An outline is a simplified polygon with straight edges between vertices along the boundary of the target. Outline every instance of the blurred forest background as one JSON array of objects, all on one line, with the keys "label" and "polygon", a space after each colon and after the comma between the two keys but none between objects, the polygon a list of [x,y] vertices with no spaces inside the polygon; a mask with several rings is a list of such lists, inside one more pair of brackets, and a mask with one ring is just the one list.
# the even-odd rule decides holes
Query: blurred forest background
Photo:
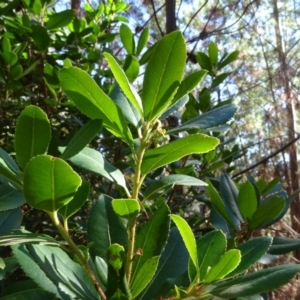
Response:
[{"label": "blurred forest background", "polygon": [[[239,108],[232,126],[226,134],[226,145],[231,145],[235,151],[236,158],[233,165],[227,164],[225,160],[215,168],[216,174],[225,170],[234,178],[250,175],[254,177],[269,180],[278,177],[285,187],[289,196],[293,197],[290,218],[280,222],[277,230],[287,236],[299,238],[300,228],[300,212],[298,156],[299,152],[298,145],[300,137],[299,125],[300,85],[300,0],[180,0],[157,0],[131,1],[127,0],[127,9],[121,14],[128,20],[127,24],[138,38],[145,27],[150,27],[149,47],[167,33],[178,29],[184,34],[188,47],[187,70],[199,69],[196,56],[197,52],[206,52],[210,42],[216,42],[220,53],[229,53],[235,50],[239,50],[239,55],[219,88],[211,91],[211,105],[232,100]],[[51,108],[53,99],[59,98],[57,81],[51,68],[51,60],[43,54],[35,66],[29,65],[30,72],[39,64],[49,63],[44,71],[46,75],[46,86],[43,81],[39,87],[29,85],[37,79],[28,79],[27,83],[23,82],[22,97],[16,82],[1,89],[6,97],[2,98],[0,140],[0,146],[9,151],[12,133],[9,118],[18,115],[21,109],[9,106],[7,100],[11,98],[20,100],[24,96],[25,84],[28,88],[27,96],[32,97],[32,104],[38,104],[42,99],[46,99],[46,110]],[[85,18],[86,6],[96,7],[101,3],[106,4],[107,1],[81,0],[60,0],[52,2],[49,9],[57,12],[72,8],[78,19]],[[103,47],[108,43],[111,50],[121,58],[125,52],[117,34],[113,34],[110,38],[101,42]],[[52,47],[57,50],[68,46],[63,43],[68,42],[71,51],[73,41],[64,38],[62,33],[52,40]],[[43,53],[51,42],[37,37],[44,33],[38,31],[33,39]],[[284,289],[295,296],[300,288],[296,280]],[[99,48],[95,52],[91,46],[88,57],[96,68]],[[295,252],[294,257],[285,258],[293,262],[300,262],[300,252]],[[57,116],[56,122],[65,122],[65,114],[62,110]],[[108,34],[117,31],[114,23],[104,30]],[[22,1],[10,1],[19,5],[13,9],[23,10]],[[203,95],[195,93],[194,100],[198,101]],[[37,71],[33,76],[43,78]],[[139,85],[139,77],[134,83]],[[0,1],[4,5],[8,1]],[[14,89],[13,95],[8,93]],[[273,299],[279,299],[278,295]]]}]

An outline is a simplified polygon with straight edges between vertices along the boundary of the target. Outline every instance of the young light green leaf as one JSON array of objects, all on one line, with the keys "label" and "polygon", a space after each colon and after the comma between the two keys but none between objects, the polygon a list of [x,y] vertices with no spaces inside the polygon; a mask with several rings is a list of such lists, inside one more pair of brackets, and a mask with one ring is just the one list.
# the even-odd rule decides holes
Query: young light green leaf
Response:
[{"label": "young light green leaf", "polygon": [[174,174],[173,175],[165,176],[158,180],[153,184],[147,188],[144,194],[144,200],[147,199],[154,199],[166,191],[166,189],[170,189],[171,188],[175,185],[199,186],[206,186],[207,184],[201,180],[197,178],[190,176],[186,175]]},{"label": "young light green leaf", "polygon": [[[197,245],[197,251],[199,267],[199,282],[203,281],[208,271],[212,266],[216,265],[222,255],[225,253],[227,244],[226,238],[223,232],[219,230],[215,230],[205,235],[201,238],[196,241]],[[189,261],[189,274],[190,280],[194,280],[197,275],[196,269],[191,261]]]},{"label": "young light green leaf", "polygon": [[[91,148],[85,147],[82,151],[69,159],[69,161],[78,167],[82,168],[103,176],[108,179],[125,188],[126,190],[126,182],[124,177],[121,171],[112,165],[104,158],[100,152],[96,150]],[[63,147],[59,147],[59,150],[63,150]]]},{"label": "young light green leaf", "polygon": [[61,156],[62,159],[66,160],[72,157],[77,154],[85,147],[89,144],[89,143],[96,135],[100,130],[102,125],[102,121],[98,119],[88,121],[83,127],[81,127],[72,138],[63,152]]},{"label": "young light green leaf", "polygon": [[20,115],[17,122],[15,132],[15,139],[14,144],[16,153],[16,157],[19,165],[24,169],[29,160],[33,157],[40,154],[45,154],[48,148],[50,142],[51,136],[51,130],[50,123],[46,115],[39,107],[30,105],[25,108]]},{"label": "young light green leaf", "polygon": [[163,37],[157,44],[146,68],[143,85],[142,94],[142,99],[146,120],[150,122],[156,119],[163,113],[165,109],[169,107],[176,92],[183,75],[186,61],[186,46],[181,32],[175,31]]},{"label": "young light green leaf", "polygon": [[191,119],[179,126],[168,131],[167,133],[169,134],[173,134],[178,132],[187,131],[192,129],[196,129],[201,130],[219,126],[224,124],[230,120],[235,114],[237,110],[237,106],[233,104],[228,104],[214,109],[208,112],[202,114]]},{"label": "young light green leaf", "polygon": [[245,271],[251,266],[259,260],[268,250],[269,249],[272,242],[272,238],[270,237],[264,236],[266,237],[260,237],[252,239],[238,246],[237,249],[241,252],[241,256],[242,256],[240,264],[233,271],[226,275],[226,278],[233,277]]},{"label": "young light green leaf", "polygon": [[123,68],[127,77],[129,81],[130,82],[134,82],[137,78],[139,75],[140,67],[138,59],[135,56],[131,55],[127,55],[125,60],[124,63]]},{"label": "young light green leaf", "polygon": [[135,43],[133,34],[131,30],[127,25],[123,23],[120,27],[120,35],[121,41],[124,47],[128,54],[130,54],[134,55],[135,53]]},{"label": "young light green leaf", "polygon": [[253,273],[230,280],[220,284],[218,284],[216,288],[210,291],[211,294],[218,296],[222,298],[229,298],[244,297],[262,293],[271,290],[278,288],[283,285],[289,282],[300,270],[300,264],[288,264],[269,268],[257,271]]},{"label": "young light green leaf", "polygon": [[257,204],[258,202],[256,196],[255,190],[251,183],[247,181],[241,185],[238,196],[237,201],[238,206],[241,213],[244,219],[249,220],[250,220],[257,208]]},{"label": "young light green leaf", "polygon": [[107,60],[116,80],[127,98],[130,101],[140,114],[141,118],[143,118],[142,102],[141,101],[140,97],[134,88],[130,83],[127,78],[124,72],[118,64],[112,55],[108,53],[104,53],[104,55],[106,59]]},{"label": "young light green leaf", "polygon": [[254,213],[250,221],[249,222],[249,230],[254,230],[264,223],[277,217],[280,213],[285,207],[285,198],[276,196],[263,202]]},{"label": "young light green leaf", "polygon": [[160,257],[158,255],[147,260],[141,267],[138,271],[138,272],[131,284],[130,288],[132,293],[132,298],[136,298],[147,286],[150,282],[154,275],[157,269],[158,263]]},{"label": "young light green leaf", "polygon": [[138,201],[135,199],[114,199],[112,202],[113,210],[114,208],[115,213],[121,217],[127,218],[129,219],[137,216],[140,210],[140,206]]},{"label": "young light green leaf", "polygon": [[149,32],[150,32],[148,27],[145,27],[142,32],[139,38],[137,47],[136,54],[138,56],[146,45],[148,41],[149,37]]},{"label": "young light green leaf", "polygon": [[194,134],[179,139],[164,146],[157,148],[147,150],[144,157],[141,168],[143,174],[147,174],[152,171],[160,167],[170,163],[176,161],[185,156],[196,153],[205,153],[210,151],[214,149],[219,143],[218,139],[201,134]]},{"label": "young light green leaf", "polygon": [[29,205],[37,209],[43,210],[51,212],[56,212],[61,207],[71,201],[80,185],[82,181],[80,177],[66,162],[61,159],[45,155],[40,155],[31,159],[27,165],[24,172],[24,195]]},{"label": "young light green leaf", "polygon": [[60,208],[58,212],[62,216],[64,220],[66,220],[80,209],[86,201],[88,197],[90,190],[90,183],[84,180],[83,180],[81,185],[79,187],[72,200],[67,204]]},{"label": "young light green leaf", "polygon": [[68,68],[65,68],[59,71],[58,76],[64,91],[77,106],[81,112],[85,114],[92,119],[103,119],[103,126],[107,128],[113,135],[120,138],[133,147],[132,136],[126,123],[126,121],[122,112],[114,102],[108,97],[91,77],[86,72],[75,67]]},{"label": "young light green leaf", "polygon": [[187,222],[184,219],[177,215],[172,214],[170,215],[172,220],[176,225],[182,237],[191,259],[196,269],[196,272],[198,278],[199,276],[199,267],[197,251],[196,241],[193,233]]},{"label": "young light green leaf", "polygon": [[235,269],[239,264],[241,260],[241,254],[239,250],[235,249],[231,249],[223,254],[219,260],[216,265],[212,266],[207,275],[205,276],[204,281],[205,283],[209,283],[223,279],[226,275]]},{"label": "young light green leaf", "polygon": [[214,65],[217,64],[218,60],[218,50],[217,46],[214,42],[210,42],[209,44],[208,51],[211,63]]},{"label": "young light green leaf", "polygon": [[150,219],[146,224],[142,226],[136,237],[136,241],[135,250],[141,249],[144,255],[139,255],[134,259],[132,271],[132,282],[136,280],[137,275],[139,271],[147,260],[155,256],[159,256],[163,250],[167,241],[169,233],[170,227],[170,220],[169,215],[170,211],[165,203],[164,203],[159,206],[158,210],[154,213]]},{"label": "young light green leaf", "polygon": [[121,269],[123,265],[125,257],[125,252],[124,247],[116,243],[114,243],[109,246],[107,250],[107,261],[109,265],[113,267],[113,269],[117,271]]}]

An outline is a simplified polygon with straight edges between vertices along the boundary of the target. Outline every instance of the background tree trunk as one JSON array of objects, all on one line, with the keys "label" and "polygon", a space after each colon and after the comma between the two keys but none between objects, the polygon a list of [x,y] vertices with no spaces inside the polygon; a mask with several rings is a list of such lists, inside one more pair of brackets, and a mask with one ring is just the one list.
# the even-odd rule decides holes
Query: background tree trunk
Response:
[{"label": "background tree trunk", "polygon": [[80,3],[81,5],[81,0],[71,0],[71,9],[72,9],[74,13],[77,18],[80,18],[81,12]]}]

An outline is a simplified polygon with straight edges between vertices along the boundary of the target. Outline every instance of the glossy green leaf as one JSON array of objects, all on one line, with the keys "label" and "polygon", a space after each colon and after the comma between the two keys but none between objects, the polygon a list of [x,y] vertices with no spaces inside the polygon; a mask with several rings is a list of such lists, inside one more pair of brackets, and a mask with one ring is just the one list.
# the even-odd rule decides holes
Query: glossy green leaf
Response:
[{"label": "glossy green leaf", "polygon": [[295,239],[283,237],[274,237],[273,240],[272,244],[268,252],[269,254],[278,255],[284,254],[300,249],[300,239]]},{"label": "glossy green leaf", "polygon": [[174,175],[165,176],[155,182],[145,190],[144,196],[144,200],[147,199],[154,199],[156,198],[163,193],[168,189],[172,188],[174,185],[195,186],[206,186],[207,184],[201,180],[197,178],[190,176],[186,175],[172,174]]},{"label": "glossy green leaf", "polygon": [[116,61],[113,56],[108,53],[104,53],[104,55],[106,59],[107,60],[116,80],[127,98],[130,101],[140,114],[141,118],[143,116],[142,103],[140,97],[134,88],[130,83],[121,67],[120,67]]},{"label": "glossy green leaf", "polygon": [[118,107],[101,89],[91,77],[86,72],[75,67],[68,68],[65,68],[60,71],[58,75],[64,91],[72,101],[74,101],[80,111],[92,119],[103,119],[103,126],[107,128],[111,133],[120,138],[130,145],[133,146],[132,137],[121,110]]},{"label": "glossy green leaf", "polygon": [[18,281],[6,287],[4,292],[1,295],[1,299],[4,300],[41,300],[39,299],[48,300],[53,300],[55,296],[39,287],[36,283],[31,280],[21,280],[23,281]]},{"label": "glossy green leaf", "polygon": [[90,183],[84,180],[83,180],[81,184],[75,194],[72,200],[67,204],[60,208],[58,212],[63,217],[64,221],[74,214],[83,206],[87,199],[90,191]]},{"label": "glossy green leaf", "polygon": [[22,244],[28,244],[26,243],[35,244],[47,245],[56,246],[60,246],[60,243],[53,238],[47,235],[38,233],[33,233],[23,230],[12,230],[8,235],[4,235],[0,236],[0,245],[3,246],[10,246]]},{"label": "glossy green leaf", "polygon": [[186,95],[178,101],[173,105],[168,108],[160,117],[161,120],[165,119],[170,116],[174,114],[185,106],[189,99],[189,96]]},{"label": "glossy green leaf", "polygon": [[199,274],[199,267],[197,251],[196,241],[193,233],[187,222],[184,219],[177,215],[171,214],[171,218],[172,220],[176,225],[178,229],[179,230],[183,240],[188,251],[191,259],[193,263],[196,268],[196,273],[198,278]]},{"label": "glossy green leaf", "polygon": [[25,199],[22,193],[9,185],[0,185],[0,211],[3,211],[13,209],[18,207],[25,203]]},{"label": "glossy green leaf", "polygon": [[61,158],[66,160],[74,156],[84,149],[99,132],[102,126],[102,121],[98,119],[94,119],[89,121],[82,127],[78,130],[69,142],[67,146],[61,156]]},{"label": "glossy green leaf", "polygon": [[37,47],[42,51],[46,51],[48,48],[51,42],[50,36],[49,36],[46,28],[39,25],[33,25],[31,26],[32,32],[32,37]]},{"label": "glossy green leaf", "polygon": [[16,64],[16,63],[18,59],[18,58],[17,54],[11,51],[4,51],[1,55],[2,58],[5,64],[11,66],[15,64]]},{"label": "glossy green leaf", "polygon": [[135,43],[133,34],[131,30],[127,25],[123,23],[120,27],[120,35],[121,41],[124,47],[128,54],[130,54],[134,55],[135,53]]},{"label": "glossy green leaf", "polygon": [[15,229],[19,229],[21,225],[23,216],[20,208],[14,208],[16,209],[12,209],[4,211],[0,211],[0,235],[7,235],[10,231]]},{"label": "glossy green leaf", "polygon": [[50,156],[44,155],[40,155],[31,159],[27,165],[24,172],[24,194],[28,204],[37,209],[43,210],[51,212],[56,212],[61,207],[65,205],[72,200],[82,181],[79,175],[63,160]]},{"label": "glossy green leaf", "polygon": [[209,292],[215,295],[224,298],[232,298],[249,296],[259,294],[271,290],[275,289],[289,282],[300,270],[300,264],[288,264],[286,265],[282,265],[261,270],[255,272],[217,285],[217,287]]},{"label": "glossy green leaf", "polygon": [[238,196],[237,201],[238,206],[241,213],[244,219],[250,220],[257,208],[257,200],[255,190],[252,184],[248,181],[247,181],[241,185]]},{"label": "glossy green leaf", "polygon": [[218,60],[218,50],[217,46],[214,42],[210,42],[209,44],[208,51],[211,63],[213,64],[217,64]]},{"label": "glossy green leaf", "polygon": [[211,266],[211,268],[208,272],[208,273],[205,277],[204,281],[205,283],[209,283],[223,279],[226,275],[235,269],[239,264],[241,260],[241,254],[239,250],[235,249],[231,249],[223,254],[220,258],[216,265]]},{"label": "glossy green leaf", "polygon": [[229,104],[214,109],[208,112],[202,114],[191,119],[179,126],[170,130],[166,133],[171,134],[172,134],[193,129],[199,129],[197,130],[205,129],[213,127],[216,127],[226,123],[226,122],[230,121],[230,119],[234,117],[234,116],[237,111],[237,106],[233,104]]},{"label": "glossy green leaf", "polygon": [[219,143],[218,139],[204,135],[200,134],[195,134],[184,137],[161,147],[147,150],[144,157],[141,168],[143,174],[146,174],[156,169],[172,162],[176,161],[185,156],[196,153],[205,153],[210,151],[216,147]]},{"label": "glossy green leaf", "polygon": [[262,203],[254,213],[250,221],[249,222],[249,230],[254,230],[264,223],[277,217],[284,208],[285,206],[285,201],[283,197],[278,197],[276,196],[272,198],[263,202]]},{"label": "glossy green leaf", "polygon": [[122,111],[124,116],[128,122],[129,122],[137,128],[140,126],[141,121],[141,117],[139,113],[132,104],[128,100],[124,94],[119,86],[120,85],[115,85],[111,91],[109,95]]},{"label": "glossy green leaf", "polygon": [[139,55],[147,44],[148,42],[149,37],[149,33],[150,31],[148,27],[145,27],[142,32],[139,38],[136,51],[136,55]]},{"label": "glossy green leaf", "polygon": [[99,278],[104,285],[105,287],[107,283],[108,272],[108,268],[106,263],[105,260],[100,257],[96,256],[94,260],[96,270],[99,277]]},{"label": "glossy green leaf", "polygon": [[11,51],[11,44],[9,39],[5,37],[3,37],[1,43],[3,53],[4,52]]},{"label": "glossy green leaf", "polygon": [[138,272],[131,284],[130,289],[131,287],[132,297],[134,298],[138,296],[147,286],[150,282],[154,275],[158,266],[159,256],[155,256],[147,260],[141,267],[138,271]]},{"label": "glossy green leaf", "polygon": [[150,122],[158,118],[171,103],[176,92],[183,75],[186,61],[186,46],[181,32],[175,31],[163,37],[157,44],[146,68],[143,85],[142,94],[142,99],[146,120]]},{"label": "glossy green leaf", "polygon": [[57,28],[61,28],[66,26],[72,21],[74,17],[74,13],[73,10],[69,9],[70,10],[64,10],[60,12],[52,14],[53,15],[48,15],[48,20],[46,24],[46,27],[48,30]]},{"label": "glossy green leaf", "polygon": [[[108,179],[125,188],[126,188],[126,182],[124,177],[121,171],[112,165],[104,158],[100,152],[94,149],[85,147],[82,151],[69,159],[69,161],[78,167],[82,168],[103,176]],[[59,147],[60,150],[64,148]]]},{"label": "glossy green leaf", "polygon": [[131,55],[127,55],[123,66],[125,73],[129,81],[129,82],[133,82],[139,76],[139,72],[140,68],[138,59],[135,56]]},{"label": "glossy green leaf", "polygon": [[157,269],[152,281],[140,295],[139,298],[144,300],[151,299],[157,299],[161,296],[160,291],[163,286],[165,282],[170,280],[170,278],[177,278],[187,270],[187,265],[189,256],[181,236],[177,228],[173,227],[170,232],[170,235],[167,242],[165,249],[161,255]]},{"label": "glossy green leaf", "polygon": [[224,67],[232,62],[236,60],[239,54],[239,51],[235,50],[237,51],[234,51],[227,56],[218,63],[218,70],[222,69]]},{"label": "glossy green leaf", "polygon": [[[203,281],[208,272],[212,266],[216,265],[220,258],[226,251],[227,243],[226,238],[223,232],[219,230],[215,230],[205,235],[196,241],[197,245],[197,251],[199,267],[199,281]],[[197,273],[195,266],[189,260],[189,276],[192,281],[196,277]]]},{"label": "glossy green leaf", "polygon": [[176,103],[178,101],[183,97],[188,94],[195,89],[195,88],[203,79],[207,72],[206,70],[201,70],[190,74],[185,78],[183,80],[180,84],[176,94],[173,100],[172,99],[172,104]]},{"label": "glossy green leaf", "polygon": [[21,245],[19,246],[12,246],[14,255],[20,264],[22,269],[29,275],[29,277],[45,290],[56,295],[58,298],[69,299],[80,299],[99,300],[100,298],[92,282],[83,267],[76,263],[61,249],[57,247],[52,247],[41,245]]},{"label": "glossy green leaf", "polygon": [[46,115],[39,107],[30,105],[25,108],[20,115],[17,122],[15,132],[15,137],[14,144],[16,153],[16,157],[19,165],[24,169],[29,160],[33,157],[37,155],[46,153],[51,139],[51,130],[50,123]]},{"label": "glossy green leaf", "polygon": [[87,236],[88,242],[92,244],[90,248],[90,252],[93,257],[98,256],[107,262],[107,250],[110,245],[114,243],[121,244],[126,250],[127,244],[127,235],[126,226],[124,226],[116,214],[113,210],[111,203],[113,199],[105,195],[101,195],[94,203],[90,211],[90,212],[87,224]]},{"label": "glossy green leaf", "polygon": [[115,213],[121,217],[127,218],[129,219],[137,216],[140,210],[140,206],[138,201],[135,199],[114,199],[112,202],[113,210],[114,208]]},{"label": "glossy green leaf", "polygon": [[252,239],[238,246],[237,248],[241,253],[242,256],[240,264],[238,265],[236,269],[231,272],[226,276],[227,278],[236,276],[237,275],[245,271],[255,263],[267,252],[270,247],[272,243],[272,238],[270,237],[264,236],[266,237],[260,237]]},{"label": "glossy green leaf", "polygon": [[207,70],[211,72],[212,71],[212,67],[210,59],[205,53],[199,52],[196,55],[196,59],[198,63],[201,67],[203,69]]},{"label": "glossy green leaf", "polygon": [[142,250],[142,255],[137,255],[134,260],[133,264],[132,273],[132,282],[137,279],[137,275],[139,271],[147,260],[160,255],[164,248],[168,238],[170,225],[169,210],[166,204],[162,203],[158,209],[152,216],[148,222],[141,227],[136,237],[136,244],[135,249],[136,251],[140,249]]}]

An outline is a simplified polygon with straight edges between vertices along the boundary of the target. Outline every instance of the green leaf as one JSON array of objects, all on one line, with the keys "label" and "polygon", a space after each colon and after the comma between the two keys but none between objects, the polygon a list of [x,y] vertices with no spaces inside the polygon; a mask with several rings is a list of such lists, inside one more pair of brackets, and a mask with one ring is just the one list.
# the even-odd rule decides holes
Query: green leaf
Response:
[{"label": "green leaf", "polygon": [[[209,270],[212,266],[216,265],[222,255],[225,253],[227,244],[226,238],[223,232],[219,230],[215,230],[205,235],[201,238],[196,241],[197,245],[197,251],[199,267],[199,282],[203,281]],[[189,276],[192,282],[196,276],[197,272],[195,266],[189,260]]]},{"label": "green leaf", "polygon": [[239,264],[241,260],[241,254],[239,250],[235,249],[231,249],[223,254],[219,260],[216,265],[212,266],[205,278],[204,281],[205,283],[209,283],[223,279],[226,275],[235,269]]},{"label": "green leaf", "polygon": [[0,185],[0,211],[3,211],[13,209],[18,207],[25,203],[25,199],[23,195],[20,191],[18,191],[9,185]]},{"label": "green leaf", "polygon": [[212,84],[211,83],[211,88],[214,88],[221,84],[223,82],[224,82],[225,79],[228,79],[226,78],[232,74],[230,73],[223,73],[219,75],[214,78]]},{"label": "green leaf", "polygon": [[138,77],[139,73],[139,62],[137,58],[135,56],[131,55],[127,55],[125,61],[124,60],[124,65],[123,67],[126,75],[129,81],[132,82]]},{"label": "green leaf", "polygon": [[126,250],[127,246],[127,234],[126,227],[122,223],[120,219],[113,210],[111,203],[113,199],[105,195],[101,195],[94,203],[90,211],[90,212],[87,224],[87,236],[88,242],[93,244],[90,248],[90,252],[93,257],[98,256],[107,262],[107,250],[110,245],[114,243],[121,244]]},{"label": "green leaf", "polygon": [[132,282],[139,279],[136,278],[139,271],[147,260],[152,258],[161,254],[164,248],[168,238],[170,225],[169,210],[166,204],[164,203],[159,206],[158,210],[154,213],[148,222],[142,226],[136,237],[135,251],[142,250],[142,255],[137,255],[134,260],[133,264],[132,273]]},{"label": "green leaf", "polygon": [[157,299],[161,296],[160,291],[163,286],[165,282],[170,280],[170,278],[177,278],[187,270],[187,265],[189,257],[185,246],[181,236],[177,228],[173,227],[170,232],[170,235],[167,242],[165,249],[161,255],[157,269],[152,281],[146,288],[142,293],[139,298],[144,300],[151,299]]},{"label": "green leaf", "polygon": [[20,208],[17,208],[13,209],[4,211],[0,211],[0,235],[7,235],[10,231],[15,229],[19,229],[21,225],[23,216]]},{"label": "green leaf", "polygon": [[280,197],[276,196],[262,202],[262,203],[254,213],[250,221],[249,222],[249,230],[254,230],[258,228],[264,223],[277,217],[280,213],[285,207],[285,201],[283,197]]},{"label": "green leaf", "polygon": [[92,282],[83,267],[73,261],[64,251],[57,247],[52,247],[40,245],[21,245],[19,246],[12,246],[14,256],[16,257],[22,268],[29,276],[29,277],[45,290],[56,295],[57,298],[68,299],[80,299],[99,300],[99,296]]},{"label": "green leaf", "polygon": [[139,38],[137,47],[136,51],[136,55],[139,55],[142,51],[143,49],[147,44],[149,37],[149,35],[150,31],[148,27],[145,27],[142,32]]},{"label": "green leaf", "polygon": [[238,246],[237,249],[240,250],[242,257],[241,261],[237,268],[228,274],[227,274],[226,278],[233,277],[245,271],[260,259],[268,250],[272,242],[272,238],[270,237],[264,236],[266,237],[260,237],[252,239]]},{"label": "green leaf", "polygon": [[168,108],[160,117],[161,120],[165,119],[170,116],[174,114],[178,111],[185,106],[189,99],[190,98],[186,95],[178,101],[173,105]]},{"label": "green leaf", "polygon": [[144,157],[141,168],[142,172],[144,175],[158,168],[170,163],[178,160],[185,156],[196,153],[205,153],[210,151],[216,147],[219,143],[218,139],[204,135],[200,134],[194,134],[181,138],[161,147],[147,150]]},{"label": "green leaf", "polygon": [[196,59],[199,64],[200,65],[202,69],[208,70],[210,72],[212,71],[212,67],[210,59],[205,53],[199,52],[196,55]]},{"label": "green leaf", "polygon": [[214,109],[208,112],[202,114],[191,119],[179,126],[175,128],[170,130],[166,133],[171,134],[172,134],[193,129],[199,129],[197,130],[206,129],[222,125],[229,121],[230,121],[230,119],[234,117],[234,116],[237,111],[237,106],[233,104],[229,104]]},{"label": "green leaf", "polygon": [[18,61],[18,57],[17,54],[11,51],[4,51],[1,55],[2,58],[5,64],[10,66],[14,65]]},{"label": "green leaf", "polygon": [[176,94],[173,100],[172,99],[172,104],[176,103],[178,101],[188,94],[192,91],[193,91],[196,86],[202,81],[207,72],[206,70],[200,70],[188,75],[187,77],[183,79],[183,80],[180,84]]},{"label": "green leaf", "polygon": [[46,51],[50,45],[51,41],[46,28],[39,25],[33,25],[31,26],[32,32],[32,37],[37,47],[42,51]]},{"label": "green leaf", "polygon": [[163,37],[157,44],[146,68],[143,85],[142,94],[142,100],[146,119],[149,123],[157,118],[169,107],[176,92],[183,75],[185,66],[186,56],[186,46],[181,32],[175,31]]},{"label": "green leaf", "polygon": [[53,15],[48,15],[48,20],[46,24],[46,27],[48,30],[57,28],[61,28],[66,26],[72,21],[74,17],[74,13],[73,10],[69,9],[70,10],[65,10],[57,13],[51,14]]},{"label": "green leaf", "polygon": [[197,278],[198,276],[199,278],[199,265],[198,261],[197,250],[196,241],[192,231],[188,224],[184,219],[177,215],[171,214],[172,221],[175,223],[182,237],[191,259],[196,269]]},{"label": "green leaf", "polygon": [[159,256],[155,256],[147,260],[141,267],[138,271],[138,272],[131,284],[130,289],[131,287],[132,297],[134,298],[138,296],[147,286],[150,282],[154,275],[157,269],[159,258]]},{"label": "green leaf", "polygon": [[[69,159],[70,162],[78,167],[82,168],[103,176],[109,180],[125,188],[126,190],[126,182],[124,177],[121,171],[112,165],[104,158],[100,152],[94,149],[85,147],[81,152],[74,156]],[[64,149],[63,147],[59,147],[59,150]]]},{"label": "green leaf", "polygon": [[7,286],[4,291],[1,295],[1,299],[4,300],[41,300],[39,299],[48,300],[53,300],[55,296],[39,287],[36,283],[31,280],[21,280],[23,281],[18,281],[13,283],[13,284]]},{"label": "green leaf", "polygon": [[105,260],[100,257],[96,256],[94,260],[96,270],[99,277],[102,283],[103,283],[105,287],[107,283],[108,272],[108,268],[106,263]]},{"label": "green leaf", "polygon": [[59,213],[63,218],[65,220],[67,219],[78,211],[83,205],[86,201],[88,197],[90,190],[90,183],[84,180],[83,180],[81,185],[78,189],[73,198],[69,203],[59,209]]},{"label": "green leaf", "polygon": [[75,172],[72,169],[64,160],[50,156],[44,155],[40,155],[31,159],[27,165],[24,172],[24,195],[29,205],[37,209],[44,210],[50,212],[56,212],[61,207],[70,202],[74,196],[82,181],[79,175]]},{"label": "green leaf", "polygon": [[3,52],[8,51],[8,52],[11,51],[11,44],[9,39],[5,37],[3,37],[1,43],[2,48]]},{"label": "green leaf", "polygon": [[300,249],[300,239],[294,239],[282,237],[274,237],[273,240],[272,244],[268,252],[269,254],[278,255],[284,254]]},{"label": "green leaf", "polygon": [[125,218],[130,219],[137,216],[140,210],[140,206],[138,201],[135,199],[115,199],[112,201],[112,205],[115,212],[118,215]]},{"label": "green leaf", "polygon": [[103,126],[109,130],[114,135],[120,138],[133,147],[132,136],[126,123],[126,121],[122,112],[114,102],[107,96],[90,76],[86,72],[75,67],[61,69],[58,75],[64,91],[83,113],[92,119],[103,119]]},{"label": "green leaf", "polygon": [[241,185],[238,196],[237,201],[238,206],[241,213],[244,219],[249,220],[250,220],[257,208],[257,200],[255,190],[252,184],[248,181],[247,181]]},{"label": "green leaf", "polygon": [[121,269],[123,265],[125,257],[125,252],[124,247],[120,245],[115,243],[116,244],[112,244],[108,247],[107,254],[107,261],[109,265],[113,267],[113,269],[117,271]]},{"label": "green leaf", "polygon": [[235,50],[237,51],[234,51],[227,56],[218,63],[218,70],[222,69],[224,67],[232,62],[236,60],[239,54],[239,51]]},{"label": "green leaf", "polygon": [[268,268],[263,270],[255,271],[255,272],[220,284],[214,289],[209,292],[212,294],[224,298],[232,298],[249,296],[259,294],[271,290],[275,289],[289,282],[300,270],[300,264],[287,264]]},{"label": "green leaf", "polygon": [[180,175],[175,174],[171,175],[162,177],[160,180],[155,181],[155,183],[150,186],[145,190],[144,197],[143,199],[154,199],[161,195],[163,192],[164,194],[166,190],[171,188],[175,185],[197,186],[206,186],[207,184],[201,180],[197,178],[191,176],[185,175]]},{"label": "green leaf", "polygon": [[211,63],[213,64],[217,64],[218,60],[218,50],[217,46],[214,42],[210,42],[209,44],[208,51]]},{"label": "green leaf", "polygon": [[15,137],[14,144],[16,153],[16,157],[19,165],[24,169],[29,160],[33,157],[37,155],[46,153],[51,139],[51,130],[50,123],[46,115],[39,107],[30,105],[25,108],[20,115],[17,122],[15,132]]},{"label": "green leaf", "polygon": [[124,47],[128,54],[134,55],[135,53],[135,43],[133,34],[131,30],[127,25],[123,23],[120,27],[120,35],[121,41]]},{"label": "green leaf", "polygon": [[39,16],[40,16],[40,15],[42,8],[42,4],[40,0],[24,0],[24,2],[27,8],[36,15]]},{"label": "green leaf", "polygon": [[77,154],[89,144],[94,137],[98,134],[100,130],[102,125],[102,121],[98,119],[94,119],[89,121],[82,127],[76,133],[69,142],[67,146],[61,156],[62,159],[66,160],[76,155]]},{"label": "green leaf", "polygon": [[12,230],[8,235],[4,235],[0,236],[0,245],[3,246],[10,246],[24,244],[28,244],[26,243],[33,244],[49,245],[54,246],[60,246],[61,244],[53,238],[49,236],[44,234],[34,233],[29,232],[25,230]]},{"label": "green leaf", "polygon": [[16,80],[20,78],[23,72],[23,67],[21,65],[17,64],[18,65],[14,65],[10,70],[9,75],[9,79],[14,80],[14,79]]},{"label": "green leaf", "polygon": [[[12,273],[17,269],[19,268],[19,265],[16,259],[12,256],[11,257],[1,258],[0,276],[0,280],[1,280],[5,279],[8,275]],[[3,292],[1,295],[1,300],[2,298]]]},{"label": "green leaf", "polygon": [[143,117],[143,113],[141,100],[140,97],[128,80],[124,72],[121,68],[116,61],[113,56],[108,53],[104,53],[104,55],[106,59],[107,60],[116,80],[127,98],[137,110],[139,113],[141,117]]}]

